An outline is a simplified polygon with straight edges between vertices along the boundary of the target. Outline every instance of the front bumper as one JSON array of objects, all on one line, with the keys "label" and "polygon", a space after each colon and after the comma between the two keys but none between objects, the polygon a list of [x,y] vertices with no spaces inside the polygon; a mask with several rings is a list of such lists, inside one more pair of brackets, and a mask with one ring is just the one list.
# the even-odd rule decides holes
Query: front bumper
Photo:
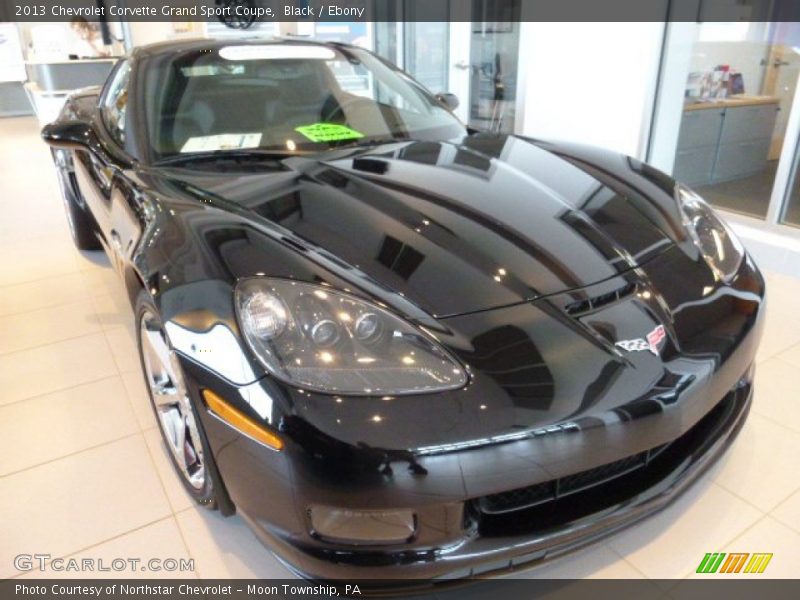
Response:
[{"label": "front bumper", "polygon": [[[274,533],[273,528],[258,517],[241,513],[262,541],[286,561],[297,574],[312,579],[357,581],[401,578],[441,583],[467,577],[501,575],[552,559],[596,541],[659,511],[687,489],[732,443],[744,422],[750,409],[752,390],[749,374],[712,411],[709,415],[675,443],[677,447],[668,456],[660,455],[642,472],[633,472],[591,490],[591,498],[577,494],[567,502],[561,524],[540,529],[528,520],[535,517],[536,509],[523,510],[507,515],[519,533],[510,535],[506,523],[489,525],[486,529],[497,528],[505,533],[484,535],[478,524],[460,541],[449,546],[419,550],[347,550],[297,543]],[[553,506],[542,512],[552,519]],[[570,521],[570,514],[581,515]],[[600,497],[608,490],[609,497]],[[591,506],[591,512],[582,515]]]},{"label": "front bumper", "polygon": [[[563,554],[635,522],[662,508],[691,484],[731,443],[748,413],[752,391],[752,367],[763,324],[763,280],[749,258],[743,264],[737,282],[729,288],[696,276],[692,287],[672,284],[684,259],[675,252],[650,263],[646,275],[653,289],[668,289],[663,304],[671,309],[678,344],[664,348],[659,358],[646,353],[631,356],[628,368],[608,369],[608,354],[580,341],[593,322],[583,329],[557,323],[536,306],[522,306],[451,321],[456,332],[493,326],[493,319],[527,333],[531,349],[542,349],[537,359],[548,366],[552,387],[542,397],[514,398],[493,379],[479,375],[467,389],[442,395],[387,399],[327,397],[286,388],[267,378],[248,386],[233,386],[189,360],[184,365],[196,386],[212,388],[222,396],[272,406],[272,416],[284,410],[279,422],[288,443],[282,453],[269,450],[201,410],[203,424],[230,497],[261,540],[298,574],[315,579],[446,581],[513,570]],[[333,543],[311,534],[308,509],[316,504],[356,510],[413,508],[417,519],[416,535],[406,543],[380,546]],[[556,415],[554,425],[531,430],[512,442],[497,440],[472,448],[451,443],[503,419],[529,420],[539,414]],[[639,320],[634,329],[648,331],[653,306],[636,299],[630,310],[614,307],[590,317],[625,335],[630,315]],[[517,506],[506,504],[499,515],[486,509],[487,500],[512,491],[528,499]],[[568,361],[538,341],[563,335],[565,343],[553,346],[572,348]],[[386,440],[383,446],[369,415],[383,413]],[[429,443],[438,436],[448,440],[437,452]],[[584,491],[560,495],[557,489],[580,488]],[[576,355],[585,369],[569,368]]]}]

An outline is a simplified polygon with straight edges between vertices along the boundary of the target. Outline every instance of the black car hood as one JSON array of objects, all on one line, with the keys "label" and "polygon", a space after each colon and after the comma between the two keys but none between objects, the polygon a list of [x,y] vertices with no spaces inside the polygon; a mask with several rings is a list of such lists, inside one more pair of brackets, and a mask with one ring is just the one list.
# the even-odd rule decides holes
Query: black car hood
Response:
[{"label": "black car hood", "polygon": [[[405,297],[437,318],[509,305],[592,284],[638,266],[673,244],[659,216],[672,199],[656,186],[642,193],[642,186],[632,185],[637,177],[628,158],[601,152],[599,162],[571,149],[564,151],[515,136],[478,134],[453,142],[402,141],[375,147],[332,151],[322,155],[286,159],[278,170],[252,173],[181,169],[180,177],[195,194],[245,216],[255,227],[270,227],[288,236],[299,249],[312,249],[336,262],[340,276],[351,273],[353,281],[366,278]],[[253,271],[269,271],[269,265],[257,265]]]}]

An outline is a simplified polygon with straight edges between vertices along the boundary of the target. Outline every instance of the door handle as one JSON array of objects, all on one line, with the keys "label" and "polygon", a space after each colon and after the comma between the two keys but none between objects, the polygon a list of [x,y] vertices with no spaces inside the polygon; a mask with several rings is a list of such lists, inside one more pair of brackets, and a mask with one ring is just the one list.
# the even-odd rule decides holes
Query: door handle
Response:
[{"label": "door handle", "polygon": [[[789,62],[781,59],[776,58],[772,63],[771,67],[776,67],[787,66],[790,64]],[[769,61],[765,58],[760,60],[760,66],[767,66]]]},{"label": "door handle", "polygon": [[465,61],[461,60],[453,65],[455,67],[462,70],[466,70],[471,68],[471,65]]}]

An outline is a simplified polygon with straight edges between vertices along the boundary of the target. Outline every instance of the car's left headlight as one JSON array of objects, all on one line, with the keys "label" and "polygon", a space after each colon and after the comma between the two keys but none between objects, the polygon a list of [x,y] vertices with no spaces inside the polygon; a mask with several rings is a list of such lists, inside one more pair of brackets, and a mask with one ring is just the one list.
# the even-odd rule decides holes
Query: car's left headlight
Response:
[{"label": "car's left headlight", "polygon": [[282,279],[261,277],[243,280],[236,287],[235,302],[238,319],[244,338],[261,363],[277,378],[299,387],[323,392],[356,395],[396,395],[429,392],[460,388],[467,383],[467,374],[452,356],[427,333],[381,307],[346,293],[333,290],[328,287]]},{"label": "car's left headlight", "polygon": [[701,253],[706,262],[719,280],[729,282],[734,276],[740,267],[744,254],[743,246],[731,229],[718,217],[711,208],[696,192],[681,184],[677,184],[675,190],[676,200],[680,210],[684,225],[693,241]]}]

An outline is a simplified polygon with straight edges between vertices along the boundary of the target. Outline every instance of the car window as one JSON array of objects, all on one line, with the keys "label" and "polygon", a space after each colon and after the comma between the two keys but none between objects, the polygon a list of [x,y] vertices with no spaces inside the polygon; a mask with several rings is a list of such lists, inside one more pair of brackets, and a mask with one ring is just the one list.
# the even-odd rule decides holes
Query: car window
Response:
[{"label": "car window", "polygon": [[128,89],[130,77],[130,63],[126,60],[115,72],[102,101],[101,112],[105,126],[111,136],[120,146],[124,146],[125,140],[125,126],[128,98]]},{"label": "car window", "polygon": [[457,138],[466,133],[463,125],[430,94],[408,77],[388,66],[369,52],[356,48],[340,49],[322,45],[284,44],[232,45],[214,49],[192,50],[159,57],[144,68],[144,99],[149,144],[156,160],[176,155],[250,149],[283,153],[314,152],[345,144],[411,139],[431,141]]}]

